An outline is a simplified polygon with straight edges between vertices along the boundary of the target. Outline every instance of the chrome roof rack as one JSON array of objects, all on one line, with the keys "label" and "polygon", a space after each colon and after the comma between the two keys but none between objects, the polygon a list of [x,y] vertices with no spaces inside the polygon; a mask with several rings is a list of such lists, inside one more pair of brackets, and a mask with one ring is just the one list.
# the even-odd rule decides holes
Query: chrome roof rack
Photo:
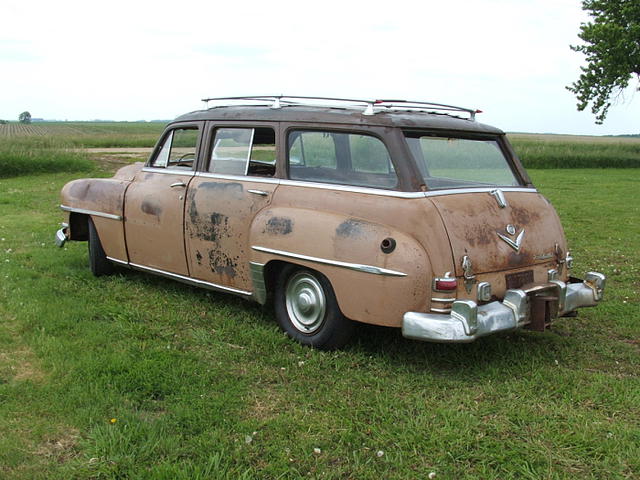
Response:
[{"label": "chrome roof rack", "polygon": [[[278,95],[280,96],[247,96],[206,98],[202,99],[207,109],[229,106],[268,106],[273,109],[294,106],[310,106],[343,109],[361,109],[363,115],[372,115],[383,112],[418,112],[453,115],[458,114],[467,114],[469,120],[475,120],[475,116],[480,110],[472,109],[437,103],[429,102],[388,99],[366,100],[325,97],[293,96]],[[213,106],[208,104],[214,102]]]}]

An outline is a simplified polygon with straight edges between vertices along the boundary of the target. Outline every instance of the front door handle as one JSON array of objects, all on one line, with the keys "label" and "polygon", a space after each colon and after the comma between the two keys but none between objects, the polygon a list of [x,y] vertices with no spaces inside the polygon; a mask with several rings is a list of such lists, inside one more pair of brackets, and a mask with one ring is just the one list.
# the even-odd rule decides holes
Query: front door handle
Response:
[{"label": "front door handle", "polygon": [[260,190],[248,189],[247,192],[258,195],[263,196],[268,196],[268,192]]},{"label": "front door handle", "polygon": [[171,188],[178,187],[186,187],[186,184],[182,182],[177,182],[170,185]]}]

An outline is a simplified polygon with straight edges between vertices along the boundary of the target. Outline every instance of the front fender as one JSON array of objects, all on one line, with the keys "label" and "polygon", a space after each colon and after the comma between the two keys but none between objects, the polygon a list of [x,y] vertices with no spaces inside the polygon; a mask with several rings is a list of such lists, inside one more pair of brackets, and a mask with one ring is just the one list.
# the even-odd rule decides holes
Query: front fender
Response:
[{"label": "front fender", "polygon": [[68,182],[61,191],[61,207],[75,217],[74,221],[70,221],[70,239],[87,237],[74,234],[74,225],[79,225],[77,216],[91,216],[106,254],[111,257],[122,260],[127,260],[127,256],[124,238],[123,218],[124,214],[124,198],[126,190],[130,182],[122,179],[81,179]]}]

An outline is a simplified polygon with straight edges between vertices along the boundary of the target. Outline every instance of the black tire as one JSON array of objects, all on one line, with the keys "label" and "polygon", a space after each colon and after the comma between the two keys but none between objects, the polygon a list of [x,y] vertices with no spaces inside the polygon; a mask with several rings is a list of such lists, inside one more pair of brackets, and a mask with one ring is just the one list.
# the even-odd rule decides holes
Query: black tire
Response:
[{"label": "black tire", "polygon": [[325,350],[337,349],[345,345],[352,336],[355,326],[354,322],[346,318],[340,310],[332,287],[328,279],[320,273],[293,265],[289,265],[283,269],[278,277],[275,289],[274,306],[277,320],[282,330],[301,344]]},{"label": "black tire", "polygon": [[109,275],[113,273],[114,267],[112,263],[107,258],[102,246],[93,222],[90,217],[88,220],[88,237],[89,263],[91,272],[97,277],[105,275]]}]

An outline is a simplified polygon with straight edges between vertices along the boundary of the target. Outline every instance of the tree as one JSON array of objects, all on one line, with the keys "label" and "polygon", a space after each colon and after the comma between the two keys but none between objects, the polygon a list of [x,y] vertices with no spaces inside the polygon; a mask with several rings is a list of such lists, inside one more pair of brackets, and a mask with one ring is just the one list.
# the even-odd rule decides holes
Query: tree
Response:
[{"label": "tree", "polygon": [[26,124],[31,123],[31,116],[30,112],[26,111],[25,111],[20,114],[18,119],[20,123],[24,123]]},{"label": "tree", "polygon": [[581,24],[579,37],[585,44],[570,47],[573,51],[584,53],[588,65],[581,67],[582,72],[578,80],[566,88],[576,95],[578,111],[582,111],[592,102],[591,111],[596,117],[596,124],[602,124],[613,101],[618,98],[634,76],[640,81],[640,0],[583,0],[582,8],[593,18],[590,22]]}]

